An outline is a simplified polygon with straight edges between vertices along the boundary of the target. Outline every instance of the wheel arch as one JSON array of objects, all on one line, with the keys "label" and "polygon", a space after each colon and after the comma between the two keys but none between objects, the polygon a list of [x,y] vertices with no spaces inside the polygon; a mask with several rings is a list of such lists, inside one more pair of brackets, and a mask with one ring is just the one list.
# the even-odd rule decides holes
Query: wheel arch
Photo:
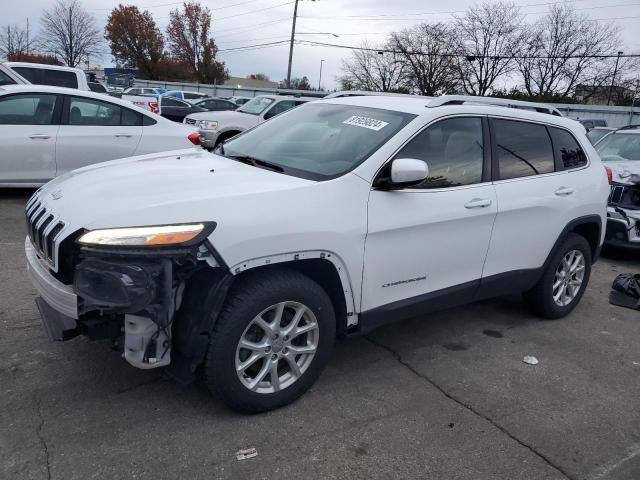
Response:
[{"label": "wheel arch", "polygon": [[339,337],[346,335],[348,329],[357,325],[358,321],[352,287],[347,268],[341,258],[333,252],[318,250],[314,250],[260,257],[244,261],[230,267],[230,271],[238,280],[246,272],[272,268],[276,266],[290,268],[308,276],[322,287],[329,296],[332,302],[336,316],[336,332]]},{"label": "wheel arch", "polygon": [[569,222],[558,237],[545,262],[543,271],[546,269],[554,254],[557,250],[564,242],[570,233],[576,233],[584,237],[591,247],[592,262],[596,261],[599,255],[601,247],[600,240],[602,237],[602,220],[600,216],[596,214],[579,217]]}]

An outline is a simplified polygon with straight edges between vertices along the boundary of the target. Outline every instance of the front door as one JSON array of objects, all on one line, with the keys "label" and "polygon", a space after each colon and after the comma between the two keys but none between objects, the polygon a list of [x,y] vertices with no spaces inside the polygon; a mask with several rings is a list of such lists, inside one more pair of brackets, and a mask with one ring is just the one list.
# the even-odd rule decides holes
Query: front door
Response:
[{"label": "front door", "polygon": [[441,120],[427,127],[406,144],[394,158],[413,158],[425,161],[429,168],[429,177],[417,186],[393,191],[371,190],[368,211],[368,234],[366,240],[361,311],[365,312],[375,309],[392,312],[395,307],[417,306],[419,312],[420,303],[436,296],[442,297],[451,294],[471,297],[478,285],[489,245],[497,209],[495,192],[490,180],[487,164],[489,158],[486,121],[482,116],[472,117],[452,117]]},{"label": "front door", "polygon": [[25,93],[0,97],[0,183],[45,183],[56,175],[55,155],[56,151],[56,141],[59,127],[55,108],[57,99],[57,95],[42,93]]}]

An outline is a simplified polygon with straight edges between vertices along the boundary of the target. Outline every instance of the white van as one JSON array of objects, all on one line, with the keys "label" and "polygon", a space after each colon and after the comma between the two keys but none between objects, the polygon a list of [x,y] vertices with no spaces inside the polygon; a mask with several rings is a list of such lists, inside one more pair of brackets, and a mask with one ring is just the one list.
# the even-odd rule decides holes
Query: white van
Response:
[{"label": "white van", "polygon": [[85,74],[81,69],[54,65],[22,62],[5,62],[3,65],[10,68],[28,81],[33,84],[65,87],[88,91],[90,90]]}]

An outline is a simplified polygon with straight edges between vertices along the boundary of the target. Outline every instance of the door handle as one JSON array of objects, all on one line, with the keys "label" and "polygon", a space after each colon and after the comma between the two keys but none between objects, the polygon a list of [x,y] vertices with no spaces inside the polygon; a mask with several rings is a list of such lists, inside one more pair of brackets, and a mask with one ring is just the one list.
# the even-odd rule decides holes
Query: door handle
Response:
[{"label": "door handle", "polygon": [[46,134],[33,134],[28,137],[31,139],[49,139],[50,137],[50,135]]},{"label": "door handle", "polygon": [[133,136],[131,134],[127,134],[121,133],[123,134],[115,134],[115,137],[120,138],[129,138]]},{"label": "door handle", "polygon": [[559,189],[554,192],[556,196],[568,196],[573,194],[574,193],[574,189],[569,187],[560,187]]},{"label": "door handle", "polygon": [[485,199],[475,198],[465,204],[464,205],[465,208],[469,209],[478,208],[482,208],[490,206],[493,202],[489,199]]}]

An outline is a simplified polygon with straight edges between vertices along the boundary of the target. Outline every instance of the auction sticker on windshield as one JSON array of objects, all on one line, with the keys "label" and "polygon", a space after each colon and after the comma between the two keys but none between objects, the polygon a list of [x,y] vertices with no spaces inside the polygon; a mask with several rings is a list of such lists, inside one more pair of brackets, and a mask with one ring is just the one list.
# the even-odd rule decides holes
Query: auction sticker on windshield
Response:
[{"label": "auction sticker on windshield", "polygon": [[370,117],[358,116],[354,115],[349,118],[343,122],[343,124],[352,125],[361,127],[376,131],[378,131],[388,125],[388,122],[384,122]]}]

